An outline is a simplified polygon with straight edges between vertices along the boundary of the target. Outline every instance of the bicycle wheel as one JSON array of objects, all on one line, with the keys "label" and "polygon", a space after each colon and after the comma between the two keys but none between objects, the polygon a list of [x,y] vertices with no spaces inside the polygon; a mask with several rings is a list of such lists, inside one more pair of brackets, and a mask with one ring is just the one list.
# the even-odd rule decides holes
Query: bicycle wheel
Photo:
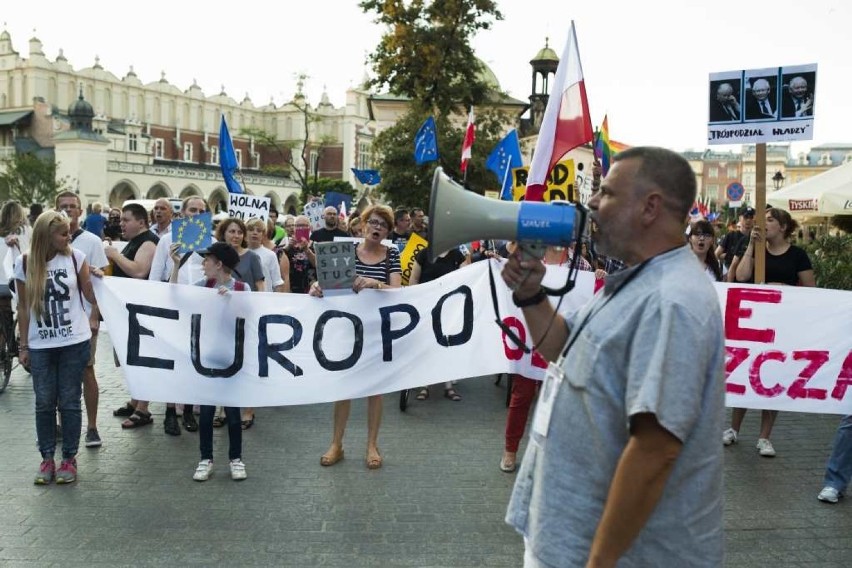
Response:
[{"label": "bicycle wheel", "polygon": [[410,389],[406,389],[401,391],[400,392],[400,398],[399,405],[400,411],[405,412],[408,404],[410,393]]}]

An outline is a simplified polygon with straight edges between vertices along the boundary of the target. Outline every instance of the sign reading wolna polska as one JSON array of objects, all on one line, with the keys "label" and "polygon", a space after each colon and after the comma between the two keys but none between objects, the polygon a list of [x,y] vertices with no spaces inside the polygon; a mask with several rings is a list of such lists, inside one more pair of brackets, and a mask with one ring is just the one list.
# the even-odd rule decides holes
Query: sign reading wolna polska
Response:
[{"label": "sign reading wolna polska", "polygon": [[332,290],[351,290],[356,276],[355,265],[355,251],[356,243],[332,241],[334,242],[318,242],[314,243],[316,255],[316,270],[318,283],[325,292]]},{"label": "sign reading wolna polska", "polygon": [[269,197],[257,196],[243,194],[229,193],[229,204],[228,213],[230,217],[237,218],[246,221],[252,218],[259,218],[264,221],[268,220],[271,201]]},{"label": "sign reading wolna polska", "polygon": [[303,209],[304,215],[308,217],[310,221],[312,230],[314,231],[323,228],[325,225],[323,216],[324,202],[318,200],[316,201],[312,201],[306,204]]},{"label": "sign reading wolna polska", "polygon": [[817,66],[812,64],[710,73],[707,92],[709,105],[708,122],[708,145],[812,140],[815,113]]},{"label": "sign reading wolna polska", "polygon": [[[556,163],[547,177],[547,188],[542,199],[547,202],[556,200],[575,201],[574,183],[575,179],[575,167],[573,159],[568,159]],[[513,201],[523,200],[525,194],[529,169],[528,165],[512,169],[513,195]]]}]

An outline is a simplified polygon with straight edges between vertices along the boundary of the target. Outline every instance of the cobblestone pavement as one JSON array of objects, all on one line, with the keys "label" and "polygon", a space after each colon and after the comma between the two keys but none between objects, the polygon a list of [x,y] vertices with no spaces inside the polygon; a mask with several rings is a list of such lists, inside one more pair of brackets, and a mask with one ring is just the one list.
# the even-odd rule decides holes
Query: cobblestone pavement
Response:
[{"label": "cobblestone pavement", "polygon": [[[502,522],[513,478],[498,469],[505,412],[505,383],[495,387],[492,376],[460,381],[461,402],[447,401],[436,387],[428,401],[412,401],[406,413],[398,411],[398,395],[387,395],[380,442],[385,458],[384,468],[373,472],[365,468],[366,409],[363,401],[354,403],[346,440],[346,459],[332,468],[320,468],[319,457],[327,448],[331,433],[331,405],[257,409],[257,424],[244,435],[244,458],[250,478],[237,484],[229,478],[226,465],[227,435],[223,430],[215,430],[217,469],[209,482],[199,484],[190,479],[198,458],[197,433],[171,437],[162,433],[163,405],[153,403],[154,425],[124,432],[110,412],[126,400],[123,379],[113,366],[108,334],[102,333],[96,370],[101,386],[99,430],[105,445],[98,450],[80,448],[78,482],[69,486],[33,486],[32,479],[38,464],[30,377],[16,368],[9,388],[0,399],[0,566],[157,566],[161,565],[318,566],[418,566],[422,567],[521,566],[523,540]],[[815,500],[838,417],[782,413],[773,438],[779,457],[761,459],[754,448],[759,413],[749,413],[738,445],[726,449],[726,522],[729,566],[852,566],[852,502],[829,506]]]}]

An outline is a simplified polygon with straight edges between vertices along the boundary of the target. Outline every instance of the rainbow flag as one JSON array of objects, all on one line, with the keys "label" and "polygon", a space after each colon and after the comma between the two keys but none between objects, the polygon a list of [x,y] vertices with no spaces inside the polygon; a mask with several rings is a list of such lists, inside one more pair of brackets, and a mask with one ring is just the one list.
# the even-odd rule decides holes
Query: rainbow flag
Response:
[{"label": "rainbow flag", "polygon": [[602,174],[605,178],[609,170],[613,153],[608,130],[608,117],[605,115],[602,125],[597,135],[594,146],[594,155],[601,162]]}]

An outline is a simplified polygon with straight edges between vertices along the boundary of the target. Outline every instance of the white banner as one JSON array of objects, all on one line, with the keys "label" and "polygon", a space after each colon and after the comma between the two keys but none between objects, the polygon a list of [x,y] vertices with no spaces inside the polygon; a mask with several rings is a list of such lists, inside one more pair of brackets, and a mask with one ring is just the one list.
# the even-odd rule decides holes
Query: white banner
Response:
[{"label": "white banner", "polygon": [[[524,353],[496,326],[486,262],[478,262],[430,283],[394,290],[368,290],[345,296],[318,298],[295,294],[233,293],[220,297],[214,289],[117,278],[94,279],[96,294],[132,396],[137,399],[255,407],[328,402],[402,390],[440,382],[505,372],[541,379],[545,364],[541,356]],[[726,329],[728,406],[842,414],[852,413],[852,364],[852,292],[804,288],[717,284]],[[493,261],[501,319],[528,345],[533,341],[499,274],[499,262]],[[591,297],[595,282],[591,273],[580,272],[576,289],[564,296],[559,312],[571,313]],[[545,284],[556,288],[563,284],[568,270],[549,266]]]},{"label": "white banner", "polygon": [[728,406],[738,407],[839,414],[852,414],[852,292],[812,288],[718,284],[716,289],[723,309],[726,340],[726,402]]}]

